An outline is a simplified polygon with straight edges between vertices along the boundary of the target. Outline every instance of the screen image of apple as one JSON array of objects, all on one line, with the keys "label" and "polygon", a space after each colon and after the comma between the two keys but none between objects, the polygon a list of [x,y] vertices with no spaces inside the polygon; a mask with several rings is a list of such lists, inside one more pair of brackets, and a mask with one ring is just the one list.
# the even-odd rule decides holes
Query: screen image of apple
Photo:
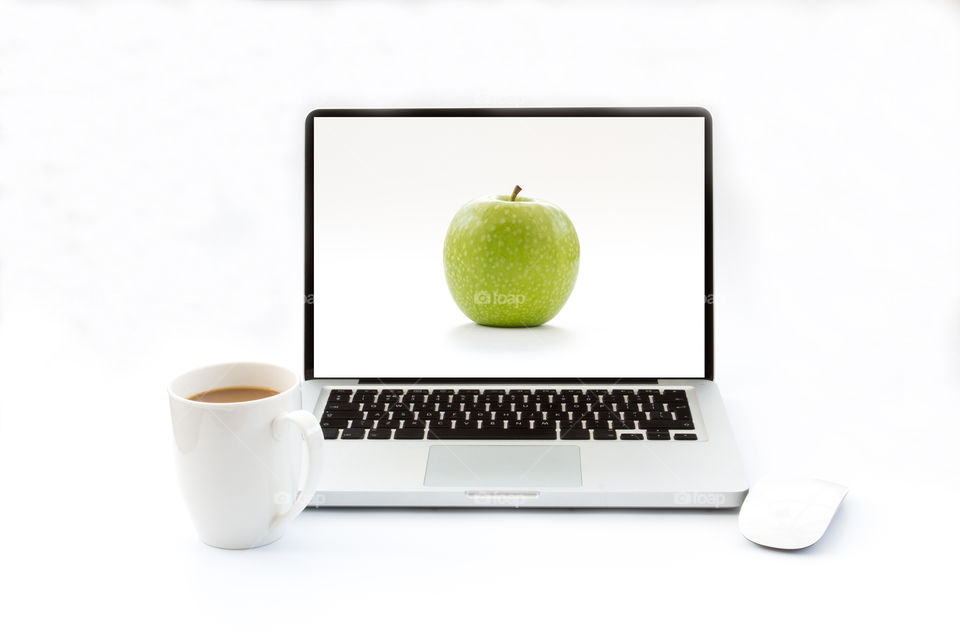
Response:
[{"label": "screen image of apple", "polygon": [[604,378],[703,377],[705,370],[705,121],[698,117],[320,117],[314,119],[313,178],[314,308],[314,375],[321,378]]}]

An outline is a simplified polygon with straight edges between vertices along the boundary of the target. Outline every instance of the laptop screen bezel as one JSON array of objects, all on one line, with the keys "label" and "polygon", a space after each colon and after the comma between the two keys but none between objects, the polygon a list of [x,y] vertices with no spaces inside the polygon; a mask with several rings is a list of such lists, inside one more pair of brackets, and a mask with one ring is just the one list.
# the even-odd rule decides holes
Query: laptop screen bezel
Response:
[{"label": "laptop screen bezel", "polygon": [[[655,108],[651,107],[611,107],[523,108],[425,108],[403,109],[315,109],[306,116],[305,165],[305,260],[304,295],[304,379],[357,380],[361,383],[422,384],[461,382],[481,384],[488,383],[531,383],[535,382],[566,383],[627,383],[677,379],[714,379],[713,243],[712,116],[706,109],[698,107]],[[480,377],[474,378],[456,377],[386,378],[371,376],[317,374],[314,367],[315,326],[314,319],[315,292],[314,286],[314,124],[317,117],[631,117],[679,117],[702,118],[704,122],[704,238],[705,242],[704,305],[704,373],[698,376],[644,377],[602,377],[580,378],[558,377]]]}]

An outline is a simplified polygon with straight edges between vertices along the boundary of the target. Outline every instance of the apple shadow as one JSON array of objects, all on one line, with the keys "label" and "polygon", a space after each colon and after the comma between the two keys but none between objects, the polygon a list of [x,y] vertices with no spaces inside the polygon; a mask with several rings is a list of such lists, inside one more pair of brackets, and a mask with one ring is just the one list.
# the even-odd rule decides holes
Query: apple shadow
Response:
[{"label": "apple shadow", "polygon": [[447,334],[448,341],[462,348],[482,352],[500,351],[511,352],[528,351],[526,352],[553,350],[574,340],[575,334],[570,330],[547,324],[534,327],[491,327],[479,325],[475,323],[466,323],[452,328]]}]

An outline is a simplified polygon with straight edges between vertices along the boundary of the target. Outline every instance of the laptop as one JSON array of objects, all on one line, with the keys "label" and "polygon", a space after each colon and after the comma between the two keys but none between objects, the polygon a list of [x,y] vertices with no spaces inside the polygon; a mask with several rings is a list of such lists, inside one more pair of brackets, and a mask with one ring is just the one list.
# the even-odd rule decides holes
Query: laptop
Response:
[{"label": "laptop", "polygon": [[739,506],[748,487],[714,376],[712,232],[711,115],[701,108],[469,108],[461,109],[319,109],[306,118],[305,406],[316,414],[326,439],[322,479],[311,506],[417,507],[644,507],[729,508]]}]

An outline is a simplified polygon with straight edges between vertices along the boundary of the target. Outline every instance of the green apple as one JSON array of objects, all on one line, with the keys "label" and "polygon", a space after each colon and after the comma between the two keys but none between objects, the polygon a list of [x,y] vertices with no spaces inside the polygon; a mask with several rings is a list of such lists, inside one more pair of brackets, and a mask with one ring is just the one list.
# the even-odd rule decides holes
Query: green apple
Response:
[{"label": "green apple", "polygon": [[444,246],[444,265],[447,284],[455,302],[465,315],[478,324],[499,327],[533,327],[549,321],[560,311],[572,292],[578,272],[580,253],[579,239],[571,221],[559,207],[546,201],[516,196],[521,189],[517,185],[512,194],[482,197],[466,203],[455,215],[449,227]]}]

